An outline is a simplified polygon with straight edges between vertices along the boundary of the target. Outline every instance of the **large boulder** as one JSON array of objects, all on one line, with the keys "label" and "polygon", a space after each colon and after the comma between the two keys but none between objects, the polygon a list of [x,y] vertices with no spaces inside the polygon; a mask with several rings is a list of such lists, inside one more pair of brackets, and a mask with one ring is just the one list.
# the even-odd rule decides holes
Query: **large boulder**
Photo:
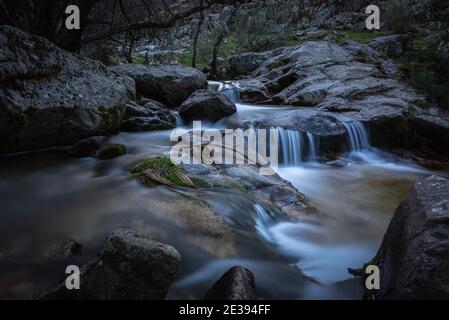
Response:
[{"label": "large boulder", "polygon": [[185,99],[186,99],[196,90],[207,88],[207,78],[205,74],[194,68],[178,66],[152,66],[132,64],[123,64],[112,68],[116,72],[134,79],[136,83],[137,94],[149,98],[157,100],[164,103],[169,107],[179,107]]},{"label": "large boulder", "polygon": [[46,39],[28,34],[9,26],[0,26],[0,153],[11,153],[64,145],[70,145],[84,138],[100,134],[108,134],[118,132],[120,126],[122,113],[129,99],[134,96],[135,87],[133,79],[123,77],[109,70],[100,62],[84,59],[77,55],[62,50]]},{"label": "large boulder", "polygon": [[156,300],[165,299],[170,285],[177,273],[181,258],[177,250],[171,246],[157,242],[147,235],[125,229],[119,229],[112,232],[107,239],[103,250],[97,259],[87,264],[81,269],[79,290],[68,290],[64,283],[53,290],[44,294],[41,298],[47,300],[73,299],[102,300]]},{"label": "large boulder", "polygon": [[182,169],[193,182],[199,187],[209,189],[227,189],[236,192],[240,192],[247,196],[255,202],[290,220],[295,221],[311,214],[317,214],[318,212],[310,203],[301,192],[298,191],[292,184],[285,180],[275,173],[271,175],[262,175],[258,166],[246,164],[237,166],[223,165],[208,166],[206,165],[183,165]]},{"label": "large boulder", "polygon": [[205,90],[198,90],[189,97],[181,106],[179,110],[179,113],[182,118],[188,121],[197,120],[202,120],[215,122],[236,112],[237,110],[235,104],[230,101],[228,97],[221,93],[216,93]]},{"label": "large boulder", "polygon": [[257,295],[254,275],[247,269],[240,266],[235,266],[226,272],[207,292],[205,298],[207,300],[230,300],[234,301],[241,300],[257,300]]},{"label": "large boulder", "polygon": [[449,197],[449,180],[441,177],[433,176],[425,179],[418,181],[398,208],[387,230],[380,248],[376,256],[370,264],[377,265],[380,269],[380,290],[375,290],[368,294],[376,299],[449,299]]}]

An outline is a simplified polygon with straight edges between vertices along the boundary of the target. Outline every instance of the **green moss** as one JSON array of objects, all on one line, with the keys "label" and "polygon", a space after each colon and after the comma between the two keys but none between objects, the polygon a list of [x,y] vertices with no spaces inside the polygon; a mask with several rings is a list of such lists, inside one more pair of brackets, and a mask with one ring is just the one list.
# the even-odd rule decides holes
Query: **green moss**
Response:
[{"label": "green moss", "polygon": [[425,95],[428,102],[433,104],[437,104],[442,108],[449,109],[449,59],[445,56],[435,47],[420,39],[420,46],[414,46],[413,50],[407,54],[404,58],[395,61],[398,65],[404,80],[412,86],[419,92]]},{"label": "green moss", "polygon": [[241,192],[245,193],[247,192],[246,188],[239,182],[237,181],[233,181],[227,184],[229,188],[237,190]]},{"label": "green moss", "polygon": [[127,152],[126,147],[122,144],[111,144],[113,145],[108,145],[102,148],[97,151],[97,158],[102,160],[115,158],[126,154]]},{"label": "green moss", "polygon": [[189,179],[177,165],[173,163],[169,157],[154,157],[156,158],[144,159],[137,163],[135,167],[131,170],[131,174],[135,177],[139,178],[142,182],[146,184],[151,180],[153,182],[158,182],[162,184],[174,185],[177,186],[185,185],[194,186],[193,182]]},{"label": "green moss", "polygon": [[287,42],[287,46],[297,46],[302,44],[306,42],[304,39],[289,39]]},{"label": "green moss", "polygon": [[388,32],[368,31],[349,31],[347,32],[346,33],[346,38],[350,40],[356,41],[364,43],[368,43],[372,41],[374,38],[389,35],[389,33]]}]

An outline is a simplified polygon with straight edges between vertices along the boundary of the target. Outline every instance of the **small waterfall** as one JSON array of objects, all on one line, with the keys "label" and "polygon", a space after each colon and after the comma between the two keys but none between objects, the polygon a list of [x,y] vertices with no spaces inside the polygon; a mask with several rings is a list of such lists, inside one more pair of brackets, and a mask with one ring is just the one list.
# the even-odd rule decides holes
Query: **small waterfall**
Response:
[{"label": "small waterfall", "polygon": [[176,126],[177,128],[182,127],[186,125],[186,123],[177,112],[176,117]]},{"label": "small waterfall", "polygon": [[228,97],[229,100],[234,103],[234,104],[239,102],[239,91],[231,84],[224,84],[223,88],[221,89],[221,93]]},{"label": "small waterfall", "polygon": [[274,242],[274,240],[269,230],[270,226],[272,226],[274,222],[274,220],[264,208],[258,204],[255,204],[254,206],[257,216],[255,227],[258,234],[264,239],[269,242]]},{"label": "small waterfall", "polygon": [[287,165],[299,165],[302,161],[302,151],[303,141],[301,133],[299,131],[280,128],[278,128],[279,136],[279,150],[281,158],[280,163]]},{"label": "small waterfall", "polygon": [[230,101],[236,104],[239,100],[239,92],[237,88],[231,83],[227,83],[212,81],[208,82],[209,86],[209,90],[213,92],[220,92],[226,96],[227,96]]},{"label": "small waterfall", "polygon": [[317,158],[316,143],[315,138],[313,134],[309,132],[307,132],[308,148],[309,155],[307,156],[309,157],[308,159],[312,161],[315,161]]},{"label": "small waterfall", "polygon": [[354,121],[348,122],[343,123],[348,133],[351,147],[351,151],[357,151],[368,150],[371,148],[369,142],[368,135],[366,130],[362,123],[358,121]]},{"label": "small waterfall", "polygon": [[283,165],[292,166],[300,165],[305,160],[313,162],[318,159],[318,142],[315,136],[311,132],[303,133],[299,131],[280,128],[277,128],[279,136],[279,163]]}]

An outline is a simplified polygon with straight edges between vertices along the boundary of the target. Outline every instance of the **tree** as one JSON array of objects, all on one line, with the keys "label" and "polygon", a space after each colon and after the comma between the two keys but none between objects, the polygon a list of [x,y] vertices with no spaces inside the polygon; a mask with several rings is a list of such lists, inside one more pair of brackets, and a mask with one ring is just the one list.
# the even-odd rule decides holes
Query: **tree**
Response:
[{"label": "tree", "polygon": [[[174,27],[177,22],[207,9],[216,4],[234,4],[242,1],[234,0],[197,0],[193,1],[173,0],[20,0],[10,1],[0,0],[0,19],[7,24],[47,38],[65,49],[72,51],[79,51],[83,43],[106,39],[126,34],[131,37],[134,32],[149,29],[161,29]],[[65,14],[65,8],[71,4],[79,6],[81,13],[81,30],[68,30],[64,28]]]},{"label": "tree", "polygon": [[201,30],[204,23],[205,17],[204,18],[204,13],[201,9],[200,14],[200,18],[198,21],[197,27],[193,38],[193,44],[192,63],[192,67],[195,68],[196,68],[197,49],[198,45],[198,40],[201,33]]}]

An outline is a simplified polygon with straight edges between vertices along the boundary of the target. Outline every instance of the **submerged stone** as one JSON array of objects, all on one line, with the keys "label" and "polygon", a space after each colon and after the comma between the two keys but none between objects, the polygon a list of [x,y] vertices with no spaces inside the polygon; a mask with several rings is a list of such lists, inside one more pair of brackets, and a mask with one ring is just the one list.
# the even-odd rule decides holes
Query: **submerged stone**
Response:
[{"label": "submerged stone", "polygon": [[98,159],[103,160],[112,159],[126,154],[127,152],[126,147],[122,144],[111,144],[113,145],[108,145],[102,148],[97,151],[96,156]]}]

